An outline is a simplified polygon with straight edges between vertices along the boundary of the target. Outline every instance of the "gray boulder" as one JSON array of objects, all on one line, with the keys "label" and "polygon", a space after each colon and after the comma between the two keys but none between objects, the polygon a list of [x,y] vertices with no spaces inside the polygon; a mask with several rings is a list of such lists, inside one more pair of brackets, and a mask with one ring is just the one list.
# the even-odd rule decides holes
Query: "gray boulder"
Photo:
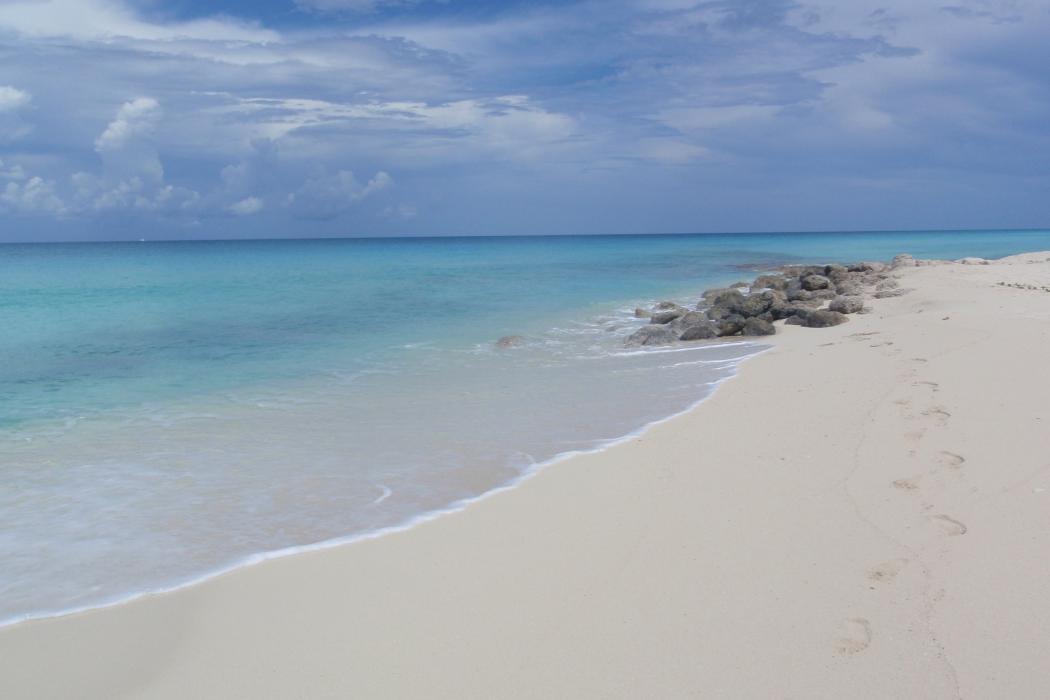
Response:
[{"label": "gray boulder", "polygon": [[848,319],[846,315],[836,311],[819,309],[810,311],[802,317],[802,325],[811,328],[820,328],[838,325],[845,323]]},{"label": "gray boulder", "polygon": [[679,308],[679,306],[677,303],[670,301],[661,301],[655,305],[654,309],[659,311],[668,310]]},{"label": "gray boulder", "polygon": [[712,307],[717,306],[721,306],[732,309],[736,308],[743,303],[745,297],[740,291],[733,289],[726,289],[722,290],[718,290],[718,293],[709,297],[707,292],[704,297]]},{"label": "gray boulder", "polygon": [[656,311],[650,316],[650,324],[666,324],[671,322],[687,313],[686,309],[679,307],[668,310]]},{"label": "gray boulder", "polygon": [[818,274],[812,274],[801,278],[801,285],[803,290],[810,291],[814,291],[827,289],[831,285],[831,281],[826,276]]},{"label": "gray boulder", "polygon": [[740,332],[743,328],[746,322],[745,318],[737,314],[730,314],[716,322],[719,337],[735,335]]},{"label": "gray boulder", "polygon": [[899,287],[899,284],[897,280],[893,278],[886,278],[881,280],[877,283],[875,287],[876,291],[882,291],[895,289]]},{"label": "gray boulder", "polygon": [[715,323],[705,320],[704,321],[688,325],[684,327],[679,336],[679,340],[686,341],[709,339],[715,338],[719,336],[718,328]]},{"label": "gray boulder", "polygon": [[837,296],[831,302],[829,306],[829,310],[845,314],[849,314],[858,313],[863,310],[864,306],[863,299],[857,296]]},{"label": "gray boulder", "polygon": [[653,314],[649,311],[639,307],[634,310],[634,316],[637,318],[650,318]]},{"label": "gray boulder", "polygon": [[663,325],[647,325],[636,331],[626,338],[624,346],[633,347],[655,345],[664,345],[674,343],[677,339],[677,334],[671,329]]},{"label": "gray boulder", "polygon": [[508,336],[503,336],[496,341],[496,347],[502,349],[506,349],[523,346],[526,341],[524,337],[519,335],[510,335]]},{"label": "gray boulder", "polygon": [[775,301],[784,296],[778,292],[767,291],[759,294],[753,294],[746,297],[739,303],[729,307],[733,311],[745,317],[750,317],[757,316],[769,310]]},{"label": "gray boulder", "polygon": [[778,275],[761,275],[754,280],[751,285],[752,290],[770,289],[773,290],[784,291],[787,285],[788,281],[785,277]]},{"label": "gray boulder", "polygon": [[759,336],[772,335],[776,332],[775,328],[771,322],[758,318],[748,318],[745,322],[740,335],[747,336]]},{"label": "gray boulder", "polygon": [[806,302],[796,301],[794,302],[783,302],[775,304],[771,307],[770,313],[772,320],[780,320],[803,315],[813,309],[815,304],[819,304],[819,302]]},{"label": "gray boulder", "polygon": [[909,254],[901,254],[894,257],[891,263],[891,268],[896,269],[904,267],[912,267],[916,266],[916,261],[914,257]]},{"label": "gray boulder", "polygon": [[874,261],[862,261],[864,262],[855,263],[848,266],[849,272],[872,272],[879,273],[885,271],[888,267],[885,263]]},{"label": "gray boulder", "polygon": [[721,294],[736,290],[731,290],[728,288],[713,288],[715,289],[710,289],[703,292],[702,297],[704,301],[709,304],[713,304],[715,298]]}]

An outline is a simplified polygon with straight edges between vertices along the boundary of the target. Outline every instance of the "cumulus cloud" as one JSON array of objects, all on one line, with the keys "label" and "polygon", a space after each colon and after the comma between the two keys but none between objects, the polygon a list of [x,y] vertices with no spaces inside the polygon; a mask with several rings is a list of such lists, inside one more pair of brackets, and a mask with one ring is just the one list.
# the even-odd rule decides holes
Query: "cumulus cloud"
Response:
[{"label": "cumulus cloud", "polygon": [[262,200],[254,196],[250,196],[240,200],[230,205],[227,209],[233,214],[239,216],[245,216],[257,213],[263,209],[264,205]]},{"label": "cumulus cloud", "polygon": [[138,97],[122,105],[113,119],[95,141],[95,150],[101,156],[105,175],[113,181],[121,182],[136,178],[156,182],[163,181],[164,173],[154,138],[157,125],[161,117],[160,105],[154,98]]},{"label": "cumulus cloud", "polygon": [[22,107],[29,103],[30,99],[29,93],[10,86],[0,85],[0,113],[13,111]]},{"label": "cumulus cloud", "polygon": [[[1035,226],[1050,214],[1043,200],[1050,181],[1031,154],[1050,149],[1050,82],[1047,78],[1049,17],[1041,0],[955,0],[943,5],[897,0],[843,3],[832,0],[628,0],[500,3],[376,0],[301,0],[293,21],[272,13],[273,26],[219,16],[181,21],[142,10],[152,5],[121,0],[0,0],[0,140],[6,164],[0,167],[5,211],[58,212],[65,218],[124,212],[201,220],[225,216],[225,224],[285,232],[287,217],[309,218],[296,231],[342,232],[367,219],[369,229],[404,232],[410,210],[420,232],[571,230],[574,221],[591,230],[726,228],[827,227],[824,202],[833,201],[846,213],[868,211],[868,228],[889,212],[914,211],[916,182],[930,183],[925,211],[946,224],[963,223],[957,193],[966,190],[975,210],[986,196],[1013,197],[1009,222]],[[358,181],[353,173],[394,173],[396,191],[386,175]],[[864,197],[875,182],[881,194],[877,208]],[[780,197],[789,182],[794,196]]]},{"label": "cumulus cloud", "polygon": [[40,213],[61,216],[65,211],[65,206],[56,192],[54,183],[35,176],[21,181],[9,181],[0,191],[0,210],[6,211],[18,214],[35,214]]},{"label": "cumulus cloud", "polygon": [[9,85],[0,85],[0,143],[13,141],[27,135],[32,130],[19,113],[31,102],[31,95],[27,92]]},{"label": "cumulus cloud", "polygon": [[359,202],[393,185],[393,179],[385,172],[380,171],[367,182],[363,184],[349,170],[341,170],[331,175],[323,175],[309,179],[295,192],[289,195],[286,202],[288,206],[296,216],[306,219],[332,219],[344,213]]}]

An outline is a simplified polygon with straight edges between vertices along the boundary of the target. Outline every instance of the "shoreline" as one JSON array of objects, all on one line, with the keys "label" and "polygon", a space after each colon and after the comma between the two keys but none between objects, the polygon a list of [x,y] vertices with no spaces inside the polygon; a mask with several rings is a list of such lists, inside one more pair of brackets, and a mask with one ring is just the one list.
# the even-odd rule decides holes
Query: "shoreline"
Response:
[{"label": "shoreline", "polygon": [[[709,383],[710,392],[679,411],[647,423],[621,436],[597,441],[592,447],[562,452],[532,465],[512,480],[476,495],[456,501],[443,508],[420,513],[401,523],[327,539],[317,542],[254,553],[226,566],[193,577],[188,580],[166,587],[135,592],[114,600],[54,612],[32,613],[0,621],[0,631],[34,622],[61,619],[130,604],[140,600],[169,595],[270,561],[338,548],[407,531],[450,514],[458,513],[492,496],[514,489],[547,469],[567,460],[583,455],[598,454],[625,442],[641,437],[652,428],[691,412],[704,402],[710,400],[723,385],[736,377],[740,366],[748,360],[774,350],[773,346],[762,347],[762,342],[737,340],[717,343],[717,347],[730,347],[736,345],[755,345],[763,348],[743,359],[736,361],[731,375]],[[671,347],[638,352],[683,352],[708,348],[712,345],[694,345]],[[632,353],[626,347],[624,353]]]},{"label": "shoreline", "polygon": [[[900,272],[918,287],[911,294],[877,301],[874,312],[829,329],[790,329],[770,340],[777,349],[737,366],[735,389],[713,392],[689,409],[598,451],[574,456],[449,514],[383,537],[268,560],[176,591],[72,615],[0,627],[0,658],[12,660],[0,686],[9,697],[64,697],[72,687],[83,697],[322,697],[371,696],[456,697],[824,696],[1038,697],[1050,674],[1039,662],[1043,624],[1049,619],[1038,555],[1047,545],[1038,496],[1048,487],[1045,432],[1036,432],[1049,380],[1033,374],[1050,326],[1050,298],[1035,291],[990,286],[1048,274],[1045,252],[980,266],[928,266]],[[979,435],[985,420],[999,420],[997,441]],[[995,507],[999,501],[1026,489],[1030,498]],[[988,591],[1016,605],[987,606]],[[1015,302],[1003,312],[1003,293]]]}]

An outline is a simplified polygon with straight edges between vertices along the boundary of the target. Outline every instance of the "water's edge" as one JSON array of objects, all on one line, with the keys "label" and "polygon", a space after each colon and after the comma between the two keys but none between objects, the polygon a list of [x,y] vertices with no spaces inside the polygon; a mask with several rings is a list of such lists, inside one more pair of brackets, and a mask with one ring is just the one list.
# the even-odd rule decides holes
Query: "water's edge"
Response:
[{"label": "water's edge", "polygon": [[591,447],[558,453],[549,459],[534,464],[506,483],[474,496],[456,501],[443,508],[418,514],[399,524],[328,539],[311,544],[299,545],[261,552],[242,558],[227,565],[169,586],[137,592],[94,604],[59,610],[35,612],[0,620],[0,629],[23,624],[67,617],[124,605],[146,598],[167,595],[270,560],[331,549],[406,531],[449,514],[461,512],[472,505],[497,494],[512,490],[550,467],[577,456],[604,452],[618,445],[642,436],[654,427],[668,422],[693,411],[716,394],[722,385],[738,375],[741,366],[749,360],[773,350],[776,346],[752,341],[734,341],[714,344],[720,347],[744,346],[755,348],[755,352],[735,362],[728,376],[709,382],[710,391],[681,410],[664,417],[649,422],[619,437],[599,441]]}]

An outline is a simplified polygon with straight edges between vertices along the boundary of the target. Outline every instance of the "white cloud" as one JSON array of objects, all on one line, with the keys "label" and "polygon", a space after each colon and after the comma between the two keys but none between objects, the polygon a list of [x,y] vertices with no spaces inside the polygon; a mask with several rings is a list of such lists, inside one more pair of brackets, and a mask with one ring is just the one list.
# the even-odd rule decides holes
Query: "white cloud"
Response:
[{"label": "white cloud", "polygon": [[246,216],[260,212],[263,208],[264,204],[262,200],[253,196],[249,196],[232,204],[228,207],[228,211],[233,214],[239,216]]},{"label": "white cloud", "polygon": [[6,165],[2,158],[0,160],[0,179],[9,180],[23,180],[26,176],[25,172],[21,165],[18,164]]},{"label": "white cloud", "polygon": [[415,4],[421,0],[295,0],[295,4],[304,9],[325,12],[372,12],[384,6],[401,6]]},{"label": "white cloud", "polygon": [[155,23],[140,20],[128,5],[117,0],[4,0],[0,5],[0,26],[25,35],[40,37],[72,37],[81,39],[108,40],[120,37],[159,42],[178,40],[267,42],[280,40],[278,34],[255,25],[226,18],[211,18],[175,23]]},{"label": "white cloud", "polygon": [[341,170],[331,175],[325,175],[309,179],[295,192],[288,196],[286,203],[298,217],[310,219],[331,219],[347,211],[357,203],[393,185],[393,180],[386,172],[380,171],[363,186],[351,171]]},{"label": "white cloud", "polygon": [[0,113],[14,111],[28,104],[31,98],[30,94],[22,90],[9,86],[0,85]]},{"label": "white cloud", "polygon": [[0,208],[15,213],[43,213],[61,216],[65,211],[65,207],[61,199],[56,193],[54,183],[38,177],[32,177],[21,182],[17,181],[8,182],[4,188],[0,190]]},{"label": "white cloud", "polygon": [[134,178],[142,178],[159,183],[163,178],[163,170],[154,140],[155,131],[161,116],[160,104],[152,98],[140,97],[122,104],[115,118],[95,141],[95,149],[103,160],[104,174],[112,180],[122,181]]}]

